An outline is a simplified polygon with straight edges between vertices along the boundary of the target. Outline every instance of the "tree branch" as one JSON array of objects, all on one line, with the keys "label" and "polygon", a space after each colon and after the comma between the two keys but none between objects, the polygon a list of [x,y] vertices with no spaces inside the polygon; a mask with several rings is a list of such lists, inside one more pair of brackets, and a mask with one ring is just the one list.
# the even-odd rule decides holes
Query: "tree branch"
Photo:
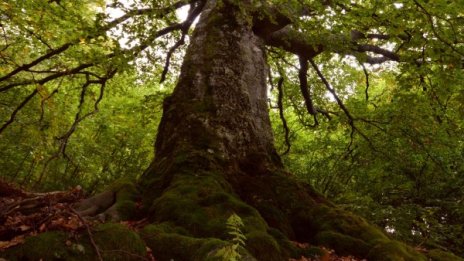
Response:
[{"label": "tree branch", "polygon": [[308,113],[312,115],[316,115],[316,110],[315,110],[308,85],[307,76],[308,67],[308,63],[307,59],[306,59],[302,57],[299,58],[300,66],[300,67],[298,75],[300,83],[300,89],[305,102],[305,105]]},{"label": "tree branch", "polygon": [[293,29],[289,26],[282,28],[282,29],[268,35],[260,35],[264,40],[267,45],[279,48],[302,57],[309,59],[314,57],[323,51],[323,46],[321,45],[314,46],[314,44],[309,41],[308,37],[304,34]]},{"label": "tree branch", "polygon": [[[378,46],[367,44],[362,44],[360,45],[356,44],[355,46],[355,50],[359,52],[371,52],[373,53],[382,55],[382,57],[378,57],[379,58],[383,58],[387,59],[384,61],[392,60],[390,61],[395,61],[399,62],[400,58],[399,55],[391,51],[385,49]],[[377,58],[377,57],[373,57],[373,59]]]},{"label": "tree branch", "polygon": [[312,59],[309,60],[309,61],[311,65],[316,72],[318,76],[321,80],[325,86],[328,91],[333,95],[337,103],[347,117],[349,121],[349,124],[353,126],[354,120],[349,111],[341,100],[338,96],[336,92],[331,86],[325,77],[319,69],[318,67]]},{"label": "tree branch", "polygon": [[[0,82],[10,78],[15,75],[22,71],[27,70],[43,61],[48,59],[67,50],[68,48],[72,46],[72,43],[67,43],[57,48],[52,50],[46,54],[27,64],[25,64],[15,69],[9,73],[2,77],[0,77]],[[4,91],[3,88],[0,91]]]},{"label": "tree branch", "polygon": [[285,151],[280,155],[282,156],[288,154],[290,150],[291,146],[291,144],[289,138],[289,130],[286,119],[285,118],[283,107],[283,90],[282,85],[283,87],[284,78],[280,76],[277,87],[278,91],[278,103],[277,101],[279,112],[279,116],[281,120],[285,133],[285,143],[287,147]]},{"label": "tree branch", "polygon": [[464,52],[461,51],[457,49],[456,48],[453,44],[450,43],[440,35],[436,29],[435,23],[434,23],[432,14],[427,11],[427,9],[416,0],[414,0],[414,2],[419,9],[421,9],[426,16],[429,22],[434,36],[439,40],[449,47],[455,52],[461,55],[462,56],[464,56]]},{"label": "tree branch", "polygon": [[367,102],[369,99],[369,89],[370,85],[369,80],[369,74],[365,66],[361,62],[361,66],[362,66],[365,77],[366,86],[365,89],[365,98]]},{"label": "tree branch", "polygon": [[38,92],[37,88],[35,88],[17,107],[10,116],[9,120],[4,123],[0,128],[0,134],[12,123],[13,123],[17,114],[23,107],[29,103],[29,102]]},{"label": "tree branch", "polygon": [[176,50],[182,45],[185,43],[185,38],[191,26],[196,18],[200,13],[204,7],[205,3],[205,1],[201,1],[198,5],[194,7],[192,6],[189,12],[187,19],[182,23],[182,27],[181,30],[182,34],[181,38],[177,41],[175,45],[170,48],[167,54],[165,65],[161,76],[160,83],[163,83],[169,70],[170,62],[171,57]]}]

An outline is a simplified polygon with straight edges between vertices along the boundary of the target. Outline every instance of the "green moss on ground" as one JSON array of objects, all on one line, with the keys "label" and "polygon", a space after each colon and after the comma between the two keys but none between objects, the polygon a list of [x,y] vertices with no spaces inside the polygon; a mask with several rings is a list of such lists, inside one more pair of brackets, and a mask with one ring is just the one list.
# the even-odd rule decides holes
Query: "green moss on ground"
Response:
[{"label": "green moss on ground", "polygon": [[258,259],[273,261],[273,260],[278,261],[282,260],[282,253],[279,245],[275,239],[265,231],[253,231],[253,232],[246,234],[246,247],[250,252],[254,256],[260,258]]},{"label": "green moss on ground", "polygon": [[[99,260],[87,234],[82,234],[78,238],[61,231],[50,231],[32,237],[28,237],[24,244],[12,248],[3,253],[4,257],[11,261],[19,260],[23,261],[34,260],[67,260],[71,261],[92,260]],[[137,234],[120,224],[110,223],[106,223],[96,227],[93,232],[93,238],[100,251],[103,259],[116,261],[131,260],[139,260],[146,257],[146,249],[145,244]]]},{"label": "green moss on ground", "polygon": [[386,261],[427,261],[427,258],[410,247],[400,242],[392,240],[380,242],[372,248],[367,256],[367,260]]},{"label": "green moss on ground", "polygon": [[435,249],[428,252],[427,255],[432,261],[464,261],[464,259],[448,252],[443,251],[441,250]]}]

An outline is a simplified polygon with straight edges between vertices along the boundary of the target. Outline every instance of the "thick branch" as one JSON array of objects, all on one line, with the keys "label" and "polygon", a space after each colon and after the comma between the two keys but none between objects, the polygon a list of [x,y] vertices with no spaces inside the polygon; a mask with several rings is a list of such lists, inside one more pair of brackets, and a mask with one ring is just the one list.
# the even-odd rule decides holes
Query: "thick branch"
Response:
[{"label": "thick branch", "polygon": [[304,99],[306,108],[308,112],[312,115],[316,115],[316,111],[314,107],[310,92],[308,85],[307,76],[308,67],[308,63],[307,59],[300,57],[299,62],[300,60],[300,67],[298,75],[300,83],[300,89]]},{"label": "thick branch", "polygon": [[[321,43],[315,43],[309,39],[309,37],[303,33],[295,30],[291,26],[287,26],[282,29],[268,35],[260,35],[265,41],[267,45],[279,48],[307,59],[311,59],[324,51],[328,50],[327,46]],[[399,55],[393,52],[377,46],[368,44],[358,44],[353,42],[354,47],[352,52],[364,53],[369,52],[382,55],[378,57],[367,56],[365,62],[371,64],[377,64],[389,61],[399,61],[400,59]],[[345,52],[348,50],[330,50],[334,52]]]},{"label": "thick branch", "polygon": [[302,57],[309,59],[314,57],[318,54],[324,49],[322,45],[313,46],[315,45],[309,41],[308,36],[291,28],[290,26],[287,26],[282,29],[268,35],[259,35],[264,39],[266,44],[275,47],[280,48],[284,50]]},{"label": "thick branch", "polygon": [[400,60],[399,55],[391,51],[385,49],[378,46],[367,44],[363,44],[359,45],[356,45],[356,51],[361,52],[371,52],[373,53],[382,55],[382,57],[373,57],[373,59],[376,58],[382,58],[386,59],[385,61],[391,60],[392,61],[396,61],[398,62]]}]

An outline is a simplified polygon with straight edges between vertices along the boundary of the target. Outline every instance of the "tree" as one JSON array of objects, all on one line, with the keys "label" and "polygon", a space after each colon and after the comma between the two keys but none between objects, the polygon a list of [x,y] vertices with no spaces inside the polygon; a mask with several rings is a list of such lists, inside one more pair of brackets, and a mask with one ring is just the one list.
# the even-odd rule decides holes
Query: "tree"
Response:
[{"label": "tree", "polygon": [[[155,159],[135,184],[125,181],[114,184],[104,192],[82,202],[77,208],[81,216],[99,216],[114,220],[146,217],[151,222],[137,235],[120,233],[120,227],[105,227],[104,231],[113,230],[125,242],[143,240],[160,260],[200,260],[215,259],[228,242],[227,219],[235,213],[243,220],[244,245],[238,250],[241,257],[262,260],[284,260],[292,256],[310,255],[314,248],[299,249],[290,240],[328,246],[341,254],[351,254],[371,260],[427,260],[426,256],[399,242],[390,239],[380,230],[358,217],[335,206],[308,185],[298,181],[285,170],[274,144],[267,103],[267,77],[269,73],[266,57],[274,54],[283,61],[289,61],[281,50],[298,56],[297,72],[304,109],[311,118],[305,120],[314,126],[335,116],[342,118],[351,131],[351,137],[369,139],[359,126],[361,120],[349,111],[325,71],[318,63],[329,62],[336,57],[354,56],[362,64],[379,64],[390,61],[399,62],[404,78],[417,79],[418,85],[434,72],[435,67],[450,68],[457,74],[461,74],[463,50],[460,4],[443,1],[431,3],[415,1],[401,4],[391,2],[381,5],[377,2],[329,1],[318,2],[306,1],[195,1],[165,2],[141,1],[142,9],[123,8],[125,15],[110,21],[99,15],[89,23],[82,23],[86,34],[46,49],[45,53],[19,66],[9,63],[1,80],[0,92],[14,91],[23,86],[36,85],[0,130],[13,123],[18,112],[38,93],[41,86],[70,75],[77,76],[81,91],[78,111],[69,131],[60,137],[60,152],[65,156],[67,142],[78,124],[93,113],[85,110],[85,100],[89,86],[98,85],[101,93],[94,103],[97,111],[107,81],[124,68],[124,62],[144,54],[145,59],[157,54],[148,48],[161,37],[177,31],[180,38],[167,52],[167,59],[160,78],[165,79],[173,52],[185,41],[194,20],[201,14],[190,40],[182,65],[180,75],[172,95],[164,100],[163,113],[155,144]],[[313,68],[314,74],[331,95],[342,114],[336,113],[318,104],[308,78],[309,67]],[[129,47],[111,47],[106,33],[119,24],[131,33]],[[189,15],[183,23],[173,23],[173,10],[190,4]],[[63,14],[74,2],[58,1],[40,4]],[[276,85],[281,91],[287,74],[292,72],[277,64],[272,71],[282,74]],[[83,50],[80,45],[92,41],[98,45],[80,57],[68,52]],[[9,11],[6,15],[15,13],[8,8],[21,4],[14,2],[3,4]],[[143,253],[137,245],[131,251]],[[12,8],[20,13],[30,9]],[[140,199],[143,205],[140,210],[136,203]],[[15,28],[6,26],[13,36]],[[282,102],[278,103],[283,118]],[[439,259],[437,252],[429,256]],[[116,1],[111,6],[122,6]]]}]

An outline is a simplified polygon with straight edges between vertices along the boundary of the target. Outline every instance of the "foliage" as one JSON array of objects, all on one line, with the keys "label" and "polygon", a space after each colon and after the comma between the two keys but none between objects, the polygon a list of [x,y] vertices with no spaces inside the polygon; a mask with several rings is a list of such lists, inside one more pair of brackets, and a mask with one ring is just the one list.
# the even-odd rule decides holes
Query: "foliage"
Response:
[{"label": "foliage", "polygon": [[[160,91],[156,91],[157,86],[146,84],[142,87],[136,82],[137,74],[127,72],[116,77],[108,83],[105,99],[100,104],[99,112],[81,123],[76,129],[75,133],[66,143],[66,154],[61,154],[59,150],[61,144],[59,138],[72,124],[78,101],[72,99],[73,92],[62,91],[45,100],[37,100],[27,106],[19,117],[17,122],[3,133],[3,142],[0,146],[4,153],[0,161],[3,171],[3,177],[24,185],[37,185],[45,189],[62,189],[72,186],[81,185],[90,192],[116,179],[123,177],[135,177],[141,174],[151,159],[153,154],[152,144],[161,110],[160,102],[165,95]],[[45,102],[47,107],[42,107],[41,102]],[[43,92],[49,92],[44,88]],[[90,104],[86,106],[92,108]]]},{"label": "foliage", "polygon": [[[364,75],[362,71],[354,71],[350,78],[346,78],[338,85],[353,84],[354,88],[351,94],[345,98],[345,102],[351,113],[357,117],[359,129],[365,136],[357,135],[350,137],[351,127],[342,118],[336,117],[317,128],[298,129],[297,124],[305,115],[300,115],[297,109],[285,111],[291,129],[292,147],[291,153],[283,158],[291,171],[310,183],[318,190],[336,202],[357,213],[362,215],[385,229],[397,238],[419,245],[452,249],[454,252],[462,254],[462,214],[462,186],[464,171],[461,159],[464,151],[461,139],[464,133],[463,127],[461,103],[462,84],[462,71],[451,71],[438,68],[426,76],[432,81],[426,84],[419,81],[405,80],[405,75],[394,71],[376,71],[373,67],[370,72],[369,101],[365,97]],[[282,133],[282,127],[276,115],[274,115],[276,133]],[[285,146],[282,135],[277,135],[283,151]]]},{"label": "foliage", "polygon": [[33,186],[37,189],[48,190],[65,189],[71,186],[81,185],[89,193],[120,177],[136,177],[143,172],[153,155],[152,145],[161,111],[161,102],[172,87],[171,82],[161,85],[148,80],[147,75],[161,73],[157,71],[144,72],[142,67],[135,68],[134,64],[128,63],[126,57],[131,50],[120,46],[117,37],[111,36],[118,24],[109,22],[109,17],[105,10],[105,1],[8,1],[0,5],[1,15],[7,23],[2,22],[1,62],[0,71],[2,85],[0,114],[2,125],[0,133],[2,156],[0,163],[3,178],[18,183],[22,186]]},{"label": "foliage", "polygon": [[234,213],[228,218],[226,223],[228,230],[228,232],[231,237],[230,244],[221,248],[217,251],[216,256],[221,258],[225,261],[236,261],[241,259],[241,255],[239,251],[240,247],[244,247],[246,238],[242,232],[240,228],[244,226],[242,219],[238,215]]}]

